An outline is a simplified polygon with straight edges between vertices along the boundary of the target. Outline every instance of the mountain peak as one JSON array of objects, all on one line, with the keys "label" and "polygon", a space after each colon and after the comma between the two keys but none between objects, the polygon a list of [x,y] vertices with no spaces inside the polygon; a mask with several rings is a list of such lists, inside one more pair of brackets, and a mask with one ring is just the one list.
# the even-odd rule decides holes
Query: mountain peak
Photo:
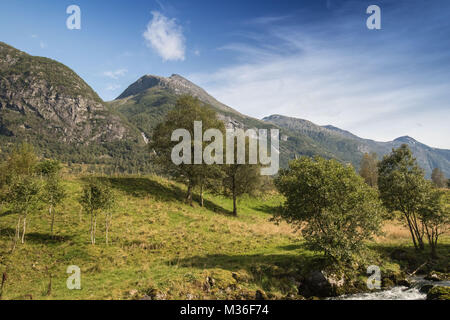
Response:
[{"label": "mountain peak", "polygon": [[413,138],[409,136],[401,136],[403,137],[399,137],[394,140],[394,142],[399,142],[401,143],[414,144],[418,142]]},{"label": "mountain peak", "polygon": [[173,74],[169,77],[172,79],[180,79],[188,81],[187,79],[178,74]]},{"label": "mountain peak", "polygon": [[123,99],[140,93],[146,90],[159,85],[166,79],[163,77],[147,74],[138,79],[138,80],[129,86],[116,100],[121,99]]},{"label": "mountain peak", "polygon": [[203,89],[201,89],[183,77],[177,74],[173,74],[169,77],[158,76],[156,75],[147,74],[138,79],[138,80],[129,86],[116,100],[125,98],[136,95],[154,87],[161,87],[175,91],[175,93],[187,93],[187,91],[199,91]]},{"label": "mountain peak", "polygon": [[221,111],[241,115],[237,111],[216,100],[215,98],[210,95],[203,89],[182,76],[178,74],[173,74],[169,77],[165,77],[147,74],[128,87],[116,100],[123,99],[145,93],[150,89],[157,87],[170,92],[176,95],[180,95],[187,94],[197,98],[204,103],[209,105]]}]

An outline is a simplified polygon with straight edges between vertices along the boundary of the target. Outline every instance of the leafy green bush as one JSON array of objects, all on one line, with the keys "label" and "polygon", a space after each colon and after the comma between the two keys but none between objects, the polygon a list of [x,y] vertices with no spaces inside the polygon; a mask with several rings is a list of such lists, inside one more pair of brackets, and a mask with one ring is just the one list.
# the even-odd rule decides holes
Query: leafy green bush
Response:
[{"label": "leafy green bush", "polygon": [[367,185],[351,166],[345,166],[334,160],[326,160],[320,157],[312,158],[303,157],[291,162],[288,169],[283,169],[275,182],[278,189],[286,198],[281,211],[275,216],[276,220],[283,219],[301,229],[303,235],[310,248],[324,252],[329,261],[347,264],[359,260],[365,247],[365,241],[380,233],[383,213],[383,208],[378,197],[377,191]]}]

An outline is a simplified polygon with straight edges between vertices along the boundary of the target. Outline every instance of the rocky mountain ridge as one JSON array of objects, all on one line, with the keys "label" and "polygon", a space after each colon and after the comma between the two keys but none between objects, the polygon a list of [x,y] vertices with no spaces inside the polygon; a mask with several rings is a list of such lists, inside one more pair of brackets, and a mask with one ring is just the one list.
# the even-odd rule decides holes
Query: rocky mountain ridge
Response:
[{"label": "rocky mountain ridge", "polygon": [[79,143],[83,144],[108,142],[124,139],[131,137],[131,131],[116,114],[112,113],[98,96],[77,74],[67,67],[50,59],[31,56],[0,42],[0,125],[3,132],[7,132],[11,136],[28,136],[38,132],[44,136],[68,143]]},{"label": "rocky mountain ridge", "polygon": [[411,149],[419,164],[425,171],[428,178],[434,168],[439,168],[445,173],[447,177],[450,177],[450,150],[433,148],[421,143],[409,136],[398,137],[392,141],[386,142],[380,142],[368,139],[361,138],[349,132],[330,125],[326,126],[320,126],[306,120],[279,115],[273,115],[263,119],[264,121],[272,123],[284,128],[307,135],[317,140],[322,139],[339,139],[341,143],[354,143],[358,151],[362,153],[369,152],[373,152],[377,153],[379,158],[388,153],[394,148],[398,148],[403,144],[407,144]]}]

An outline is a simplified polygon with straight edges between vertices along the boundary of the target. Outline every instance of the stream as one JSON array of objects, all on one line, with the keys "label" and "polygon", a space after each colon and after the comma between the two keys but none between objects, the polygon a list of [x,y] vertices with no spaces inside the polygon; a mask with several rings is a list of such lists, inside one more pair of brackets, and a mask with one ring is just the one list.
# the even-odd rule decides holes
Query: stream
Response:
[{"label": "stream", "polygon": [[332,299],[337,300],[425,300],[427,295],[424,293],[420,292],[420,287],[421,288],[425,285],[443,286],[450,287],[450,281],[430,281],[426,280],[422,277],[417,276],[409,279],[412,285],[410,288],[402,286],[397,286],[392,288],[388,290],[372,292],[355,294],[345,295]]}]

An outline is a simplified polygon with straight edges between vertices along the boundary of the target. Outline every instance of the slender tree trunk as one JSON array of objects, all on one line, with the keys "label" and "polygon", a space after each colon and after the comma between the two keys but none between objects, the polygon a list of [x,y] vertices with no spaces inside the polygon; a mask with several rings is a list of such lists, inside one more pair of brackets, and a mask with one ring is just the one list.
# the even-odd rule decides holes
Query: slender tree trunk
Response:
[{"label": "slender tree trunk", "polygon": [[190,180],[189,180],[187,193],[186,198],[186,202],[190,205],[192,206],[192,184]]},{"label": "slender tree trunk", "polygon": [[46,295],[49,296],[51,295],[52,291],[52,276],[50,272],[49,272],[47,267],[47,272],[49,276],[49,283],[47,288],[47,292]]},{"label": "slender tree trunk", "polygon": [[431,257],[434,259],[438,258],[436,247],[435,243],[430,243],[431,251]]},{"label": "slender tree trunk", "polygon": [[2,300],[4,289],[7,279],[7,271],[3,272],[2,276],[2,280],[0,288],[0,300]]},{"label": "slender tree trunk", "polygon": [[414,212],[412,215],[412,225],[414,232],[415,230],[416,237],[418,244],[418,246],[420,250],[424,250],[424,243],[423,239],[424,235],[423,228],[421,232],[420,227],[420,226],[417,220],[416,215]]},{"label": "slender tree trunk", "polygon": [[95,246],[96,242],[96,227],[97,215],[95,215],[94,218],[94,223],[93,238],[93,243]]},{"label": "slender tree trunk", "polygon": [[109,245],[109,230],[112,219],[112,214],[108,214],[106,217],[106,244]]},{"label": "slender tree trunk", "polygon": [[429,243],[431,250],[431,257],[432,259],[436,259],[438,258],[437,251],[438,238],[439,236],[438,230],[436,230],[431,227],[431,231],[426,228],[426,231]]},{"label": "slender tree trunk", "polygon": [[23,245],[25,241],[26,227],[26,218],[27,220],[26,214],[23,220],[23,231],[21,241],[21,242]]},{"label": "slender tree trunk", "polygon": [[16,243],[20,238],[20,229],[21,217],[19,214],[18,222],[16,228],[16,237],[15,235]]},{"label": "slender tree trunk", "polygon": [[94,244],[93,235],[93,212],[91,212],[91,217],[90,228],[90,232],[91,242],[92,246]]},{"label": "slender tree trunk", "polygon": [[15,249],[19,240],[20,240],[20,229],[21,217],[19,214],[19,216],[16,228],[16,233],[14,238],[13,245],[11,249],[11,253],[14,252]]},{"label": "slender tree trunk", "polygon": [[204,194],[203,189],[203,183],[201,183],[200,188],[200,206],[203,207],[204,207],[204,197],[203,192]]},{"label": "slender tree trunk", "polygon": [[410,232],[414,245],[415,249],[418,250],[418,246],[416,241],[415,236],[411,223],[409,216],[406,214],[405,214]]},{"label": "slender tree trunk", "polygon": [[51,216],[51,234],[53,238],[54,228],[54,221],[55,215],[53,210],[53,206],[51,205],[49,208],[49,212]]},{"label": "slender tree trunk", "polygon": [[237,200],[236,189],[235,176],[233,176],[232,179],[232,186],[233,204],[233,215],[236,216],[237,216]]}]

